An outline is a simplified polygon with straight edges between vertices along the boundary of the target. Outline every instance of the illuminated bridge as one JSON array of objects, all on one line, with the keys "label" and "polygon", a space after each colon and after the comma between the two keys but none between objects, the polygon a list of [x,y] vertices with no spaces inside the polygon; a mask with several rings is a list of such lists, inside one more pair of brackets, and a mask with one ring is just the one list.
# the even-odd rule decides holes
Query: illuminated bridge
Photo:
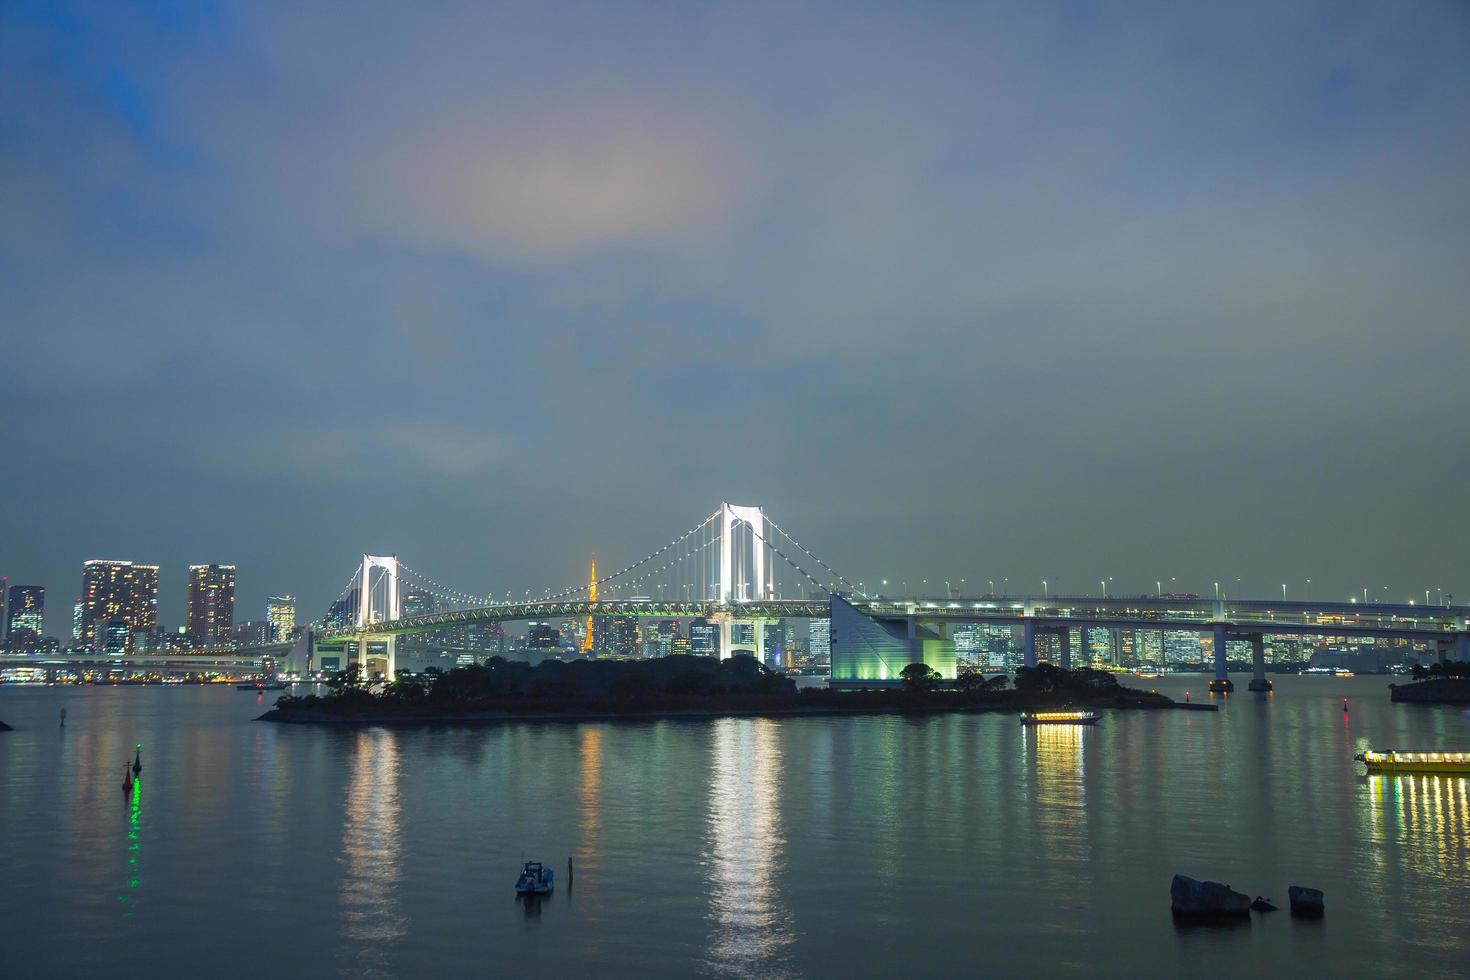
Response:
[{"label": "illuminated bridge", "polygon": [[[313,630],[305,648],[322,668],[374,665],[392,677],[397,637],[474,625],[521,621],[578,620],[603,617],[706,618],[718,627],[720,657],[744,650],[763,655],[763,624],[777,619],[831,617],[832,680],[836,686],[896,681],[904,665],[925,661],[947,676],[954,676],[953,646],[942,634],[960,622],[1020,627],[1026,664],[1036,664],[1038,639],[1051,636],[1061,667],[1071,667],[1071,632],[1078,629],[1193,632],[1212,637],[1216,677],[1225,679],[1227,641],[1250,642],[1257,683],[1264,684],[1264,636],[1349,636],[1408,640],[1461,660],[1470,660],[1469,607],[1212,599],[1170,596],[1118,597],[1056,596],[909,598],[865,596],[758,508],[722,504],[714,513],[661,548],[614,573],[534,599],[497,601],[444,587],[392,557],[364,556],[334,606],[338,614]],[[403,615],[401,585],[405,580],[436,598],[437,611]],[[750,624],[748,643],[736,639],[735,625]],[[685,596],[679,599],[642,597],[640,590]],[[781,593],[794,591],[823,598],[784,598]],[[625,598],[590,598],[621,593]]]}]

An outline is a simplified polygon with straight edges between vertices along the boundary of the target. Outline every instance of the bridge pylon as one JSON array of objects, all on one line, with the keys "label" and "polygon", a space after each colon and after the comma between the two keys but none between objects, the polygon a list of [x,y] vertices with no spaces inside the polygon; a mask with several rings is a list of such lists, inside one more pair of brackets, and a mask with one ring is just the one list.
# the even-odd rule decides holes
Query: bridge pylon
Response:
[{"label": "bridge pylon", "polygon": [[[401,613],[401,599],[398,561],[396,556],[376,556],[364,554],[360,572],[356,622],[358,633],[356,668],[361,673],[365,673],[369,657],[369,641],[366,634],[374,624],[398,620]],[[390,682],[396,677],[396,636],[390,634],[382,640],[386,646],[384,676]],[[375,579],[374,570],[379,572]]]}]

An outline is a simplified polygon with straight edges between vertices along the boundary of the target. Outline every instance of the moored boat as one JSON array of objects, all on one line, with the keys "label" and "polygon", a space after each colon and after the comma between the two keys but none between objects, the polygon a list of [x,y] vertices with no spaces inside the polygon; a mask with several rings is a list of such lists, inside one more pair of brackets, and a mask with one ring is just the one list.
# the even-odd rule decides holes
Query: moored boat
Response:
[{"label": "moored boat", "polygon": [[1369,750],[1354,756],[1355,760],[1363,762],[1369,774],[1425,773],[1432,774],[1470,774],[1470,752],[1416,751],[1403,751],[1397,750],[1375,751]]},{"label": "moored boat", "polygon": [[551,869],[545,867],[539,862],[526,862],[515,885],[516,895],[541,895],[548,894],[553,890],[554,882],[554,874]]},{"label": "moored boat", "polygon": [[1099,721],[1101,716],[1095,712],[1081,711],[1044,711],[1040,712],[1025,712],[1021,715],[1020,722],[1024,725],[1051,725],[1055,724],[1076,725],[1090,725],[1095,724]]}]

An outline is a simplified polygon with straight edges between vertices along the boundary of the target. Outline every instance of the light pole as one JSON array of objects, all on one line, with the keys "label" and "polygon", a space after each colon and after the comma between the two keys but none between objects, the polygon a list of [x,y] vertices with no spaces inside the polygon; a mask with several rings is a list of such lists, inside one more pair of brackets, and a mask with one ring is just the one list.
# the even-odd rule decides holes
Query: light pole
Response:
[{"label": "light pole", "polygon": [[1107,598],[1108,593],[1106,580],[1100,580],[1100,584],[1102,589],[1103,598]]},{"label": "light pole", "polygon": [[1047,580],[1042,580],[1044,593],[1044,598],[1049,598],[1049,586]]},{"label": "light pole", "polygon": [[1215,598],[1218,601],[1220,598],[1220,589],[1219,582],[1215,580],[1214,584]]},{"label": "light pole", "polygon": [[1156,580],[1156,598],[1162,596],[1162,591],[1161,580]]},{"label": "light pole", "polygon": [[1284,602],[1286,600],[1287,586],[1284,582],[1281,587],[1282,589],[1282,596]]}]

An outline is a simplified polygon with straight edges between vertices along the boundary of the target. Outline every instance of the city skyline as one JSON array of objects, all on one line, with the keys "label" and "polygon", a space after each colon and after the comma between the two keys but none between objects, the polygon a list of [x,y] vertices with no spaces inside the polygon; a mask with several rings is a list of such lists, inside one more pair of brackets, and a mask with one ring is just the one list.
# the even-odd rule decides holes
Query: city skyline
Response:
[{"label": "city skyline", "polygon": [[1419,598],[1426,589],[1470,596],[1463,549],[1467,398],[1458,370],[1469,356],[1465,157],[1470,144],[1463,6],[1308,3],[1206,7],[854,10],[844,5],[561,8],[445,5],[428,12],[363,4],[343,45],[341,15],[321,8],[281,16],[254,6],[87,8],[61,15],[24,3],[0,12],[0,89],[28,96],[0,101],[0,181],[10,205],[0,236],[0,319],[5,329],[5,458],[22,473],[0,514],[0,575],[48,588],[47,634],[61,637],[83,559],[128,555],[160,567],[159,617],[182,626],[189,563],[232,561],[250,620],[282,589],[300,597],[301,621],[320,618],[358,554],[398,554],[460,588],[520,592],[580,582],[589,554],[630,560],[720,499],[763,504],[842,570],[868,582],[1011,581],[1010,590],[1151,591],[1156,580],[1198,592],[1238,578],[1245,593]]}]

